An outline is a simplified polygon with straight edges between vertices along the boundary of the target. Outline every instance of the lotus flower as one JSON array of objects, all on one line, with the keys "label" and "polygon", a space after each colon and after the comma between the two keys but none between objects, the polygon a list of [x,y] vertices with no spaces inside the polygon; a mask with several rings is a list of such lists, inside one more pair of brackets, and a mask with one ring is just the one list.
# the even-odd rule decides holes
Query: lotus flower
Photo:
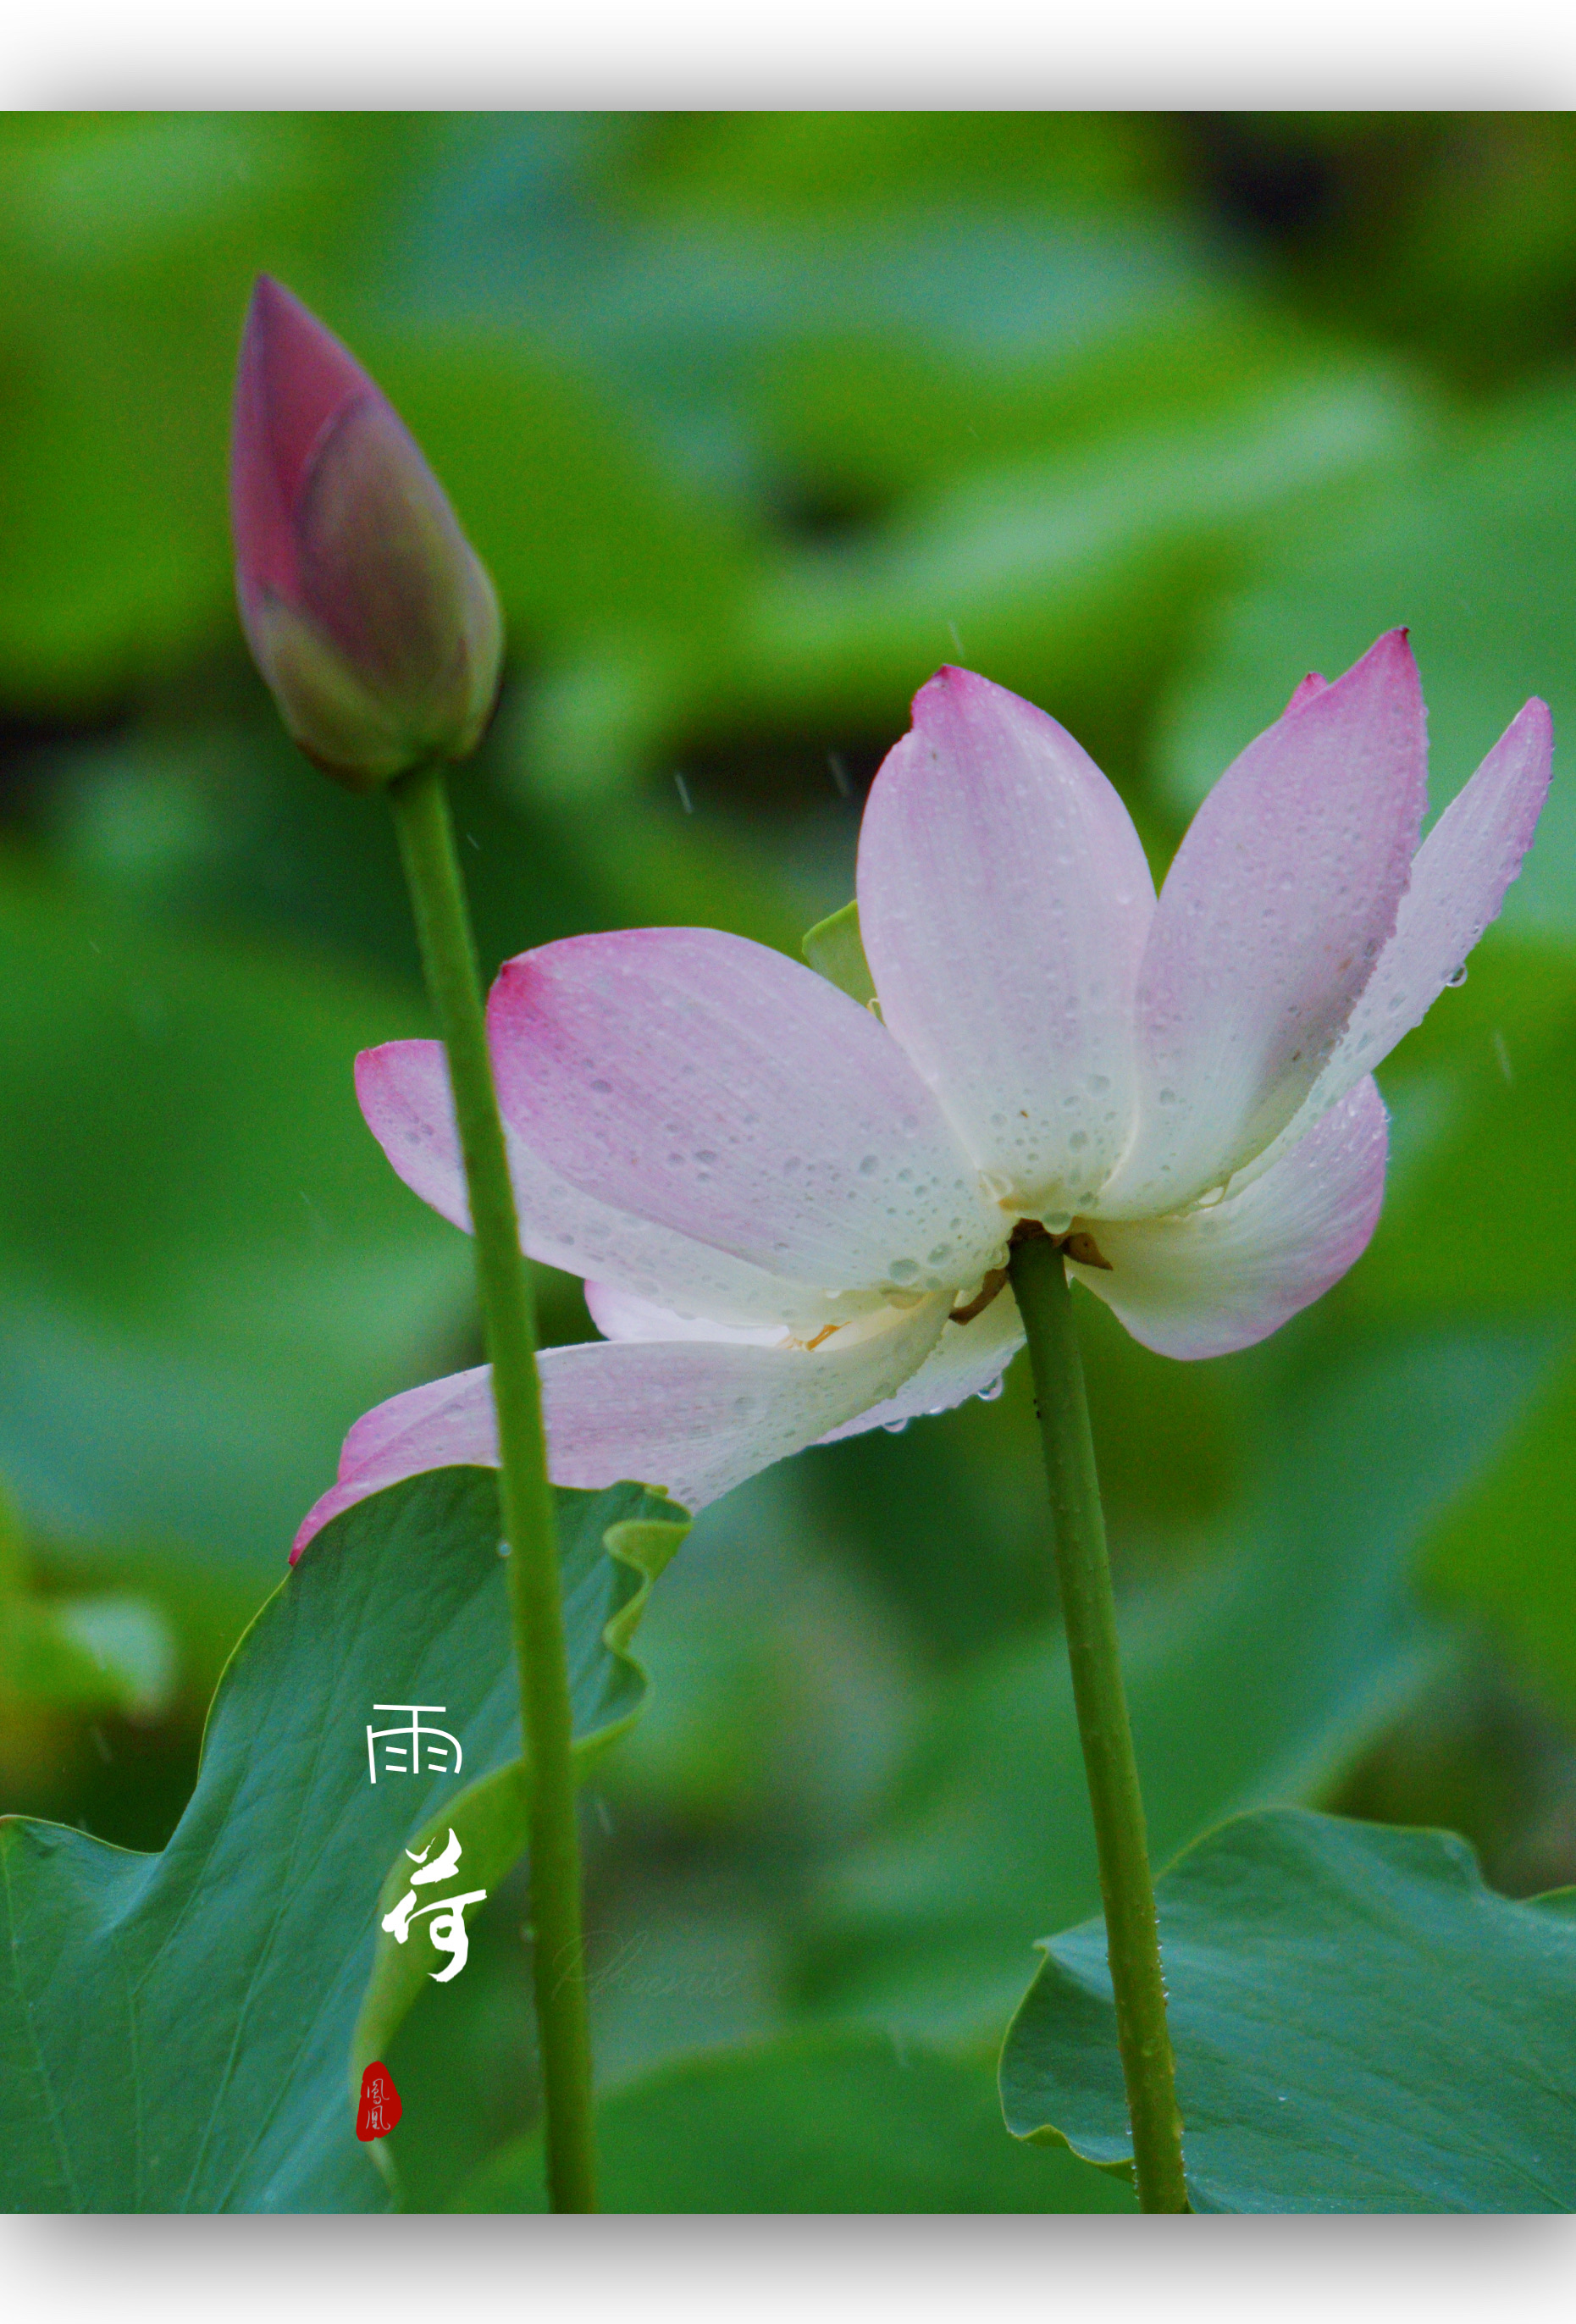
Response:
[{"label": "lotus flower", "polygon": [[[916,697],[913,727],[880,768],[865,810],[858,861],[859,918],[880,1014],[775,951],[706,929],[654,929],[572,938],[511,960],[492,990],[488,1028],[528,1252],[581,1275],[603,1342],[547,1351],[539,1360],[553,1476],[570,1486],[641,1477],[695,1509],[797,1448],[945,1408],[992,1386],[1024,1336],[1003,1270],[1010,1235],[1026,1220],[1063,1239],[1069,1269],[1151,1350],[1194,1360],[1250,1345],[1323,1294],[1364,1251],[1383,1196],[1387,1124],[1371,1070],[1452,980],[1517,872],[1547,790],[1552,734],[1544,705],[1530,701],[1418,850],[1425,773],[1424,704],[1404,632],[1393,632],[1333,685],[1313,677],[1216,784],[1184,838],[1157,900],[1138,835],[1116,793],[1074,740],[1043,712],[976,675],[945,668]],[[489,1375],[480,1369],[394,1397],[351,1431],[336,1484],[305,1520],[301,1543],[342,1507],[420,1469],[496,1460]],[[401,1177],[456,1225],[467,1215],[441,1048],[401,1041],[363,1055],[356,1081],[364,1114]]]},{"label": "lotus flower", "polygon": [[335,337],[288,291],[266,276],[258,279],[247,319],[237,379],[232,465],[232,502],[239,606],[247,640],[294,740],[311,759],[355,789],[370,789],[427,759],[463,757],[477,742],[493,706],[501,669],[502,629],[494,591],[420,451],[382,392]]}]

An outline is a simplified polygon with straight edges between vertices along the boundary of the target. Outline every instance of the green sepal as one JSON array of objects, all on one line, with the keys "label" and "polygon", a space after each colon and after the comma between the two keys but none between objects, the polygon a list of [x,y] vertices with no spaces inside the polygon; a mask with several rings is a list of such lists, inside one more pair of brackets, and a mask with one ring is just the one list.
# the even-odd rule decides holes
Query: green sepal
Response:
[{"label": "green sepal", "polygon": [[858,906],[855,900],[817,923],[803,936],[801,947],[805,960],[816,973],[866,1007],[876,1000],[876,988],[866,959],[860,927]]}]

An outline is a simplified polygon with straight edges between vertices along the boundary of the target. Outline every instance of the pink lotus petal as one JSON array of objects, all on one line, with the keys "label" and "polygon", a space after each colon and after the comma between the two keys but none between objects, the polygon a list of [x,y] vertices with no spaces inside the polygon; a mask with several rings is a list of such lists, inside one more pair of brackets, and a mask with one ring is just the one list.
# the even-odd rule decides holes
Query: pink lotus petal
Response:
[{"label": "pink lotus petal", "polygon": [[1425,800],[1425,747],[1422,696],[1404,632],[1391,632],[1339,680],[1302,700],[1247,749],[1215,786],[1188,832],[1163,889],[1144,961],[1138,997],[1143,1049],[1141,1115],[1135,1146],[1100,1200],[1101,1216],[1174,1212],[1260,1152],[1294,1115],[1328,1061],[1396,924]]},{"label": "pink lotus petal", "polygon": [[686,1316],[604,1282],[585,1281],[583,1288],[587,1307],[596,1329],[608,1340],[651,1342],[672,1341],[711,1341],[728,1344],[781,1347],[792,1337],[786,1325],[732,1326],[702,1318]]},{"label": "pink lotus petal", "polygon": [[664,1487],[683,1507],[697,1511],[741,1481],[826,1434],[859,1413],[891,1396],[924,1362],[945,1322],[949,1300],[934,1297],[863,1333],[851,1326],[812,1352],[691,1342],[614,1342],[547,1351],[541,1362],[553,1476],[557,1481],[594,1488],[630,1476]]},{"label": "pink lotus petal", "polygon": [[[928,1299],[868,1329],[852,1326],[813,1352],[703,1342],[606,1342],[545,1351],[539,1363],[552,1478],[560,1484],[594,1489],[631,1477],[665,1489],[687,1509],[696,1511],[742,1480],[825,1434],[861,1410],[889,1397],[923,1363],[947,1317],[945,1296]],[[337,1484],[315,1505],[298,1534],[291,1562],[332,1516],[401,1478],[454,1463],[497,1464],[490,1373],[484,1367],[395,1397],[360,1420],[346,1441]]]},{"label": "pink lotus petal", "polygon": [[808,969],[758,945],[711,930],[668,928],[580,937],[548,945],[507,964],[493,990],[488,1019],[502,1107],[521,1144],[587,1195],[770,1272],[827,1293],[942,1290],[983,1273],[1004,1240],[1009,1222],[984,1193],[931,1096],[897,1044],[870,1013]]},{"label": "pink lotus petal", "polygon": [[1025,1333],[1010,1287],[1004,1287],[991,1304],[964,1325],[948,1321],[932,1353],[896,1394],[828,1433],[820,1442],[831,1443],[880,1426],[897,1427],[913,1418],[938,1414],[993,1388],[1014,1355],[1024,1343]]},{"label": "pink lotus petal", "polygon": [[1287,703],[1286,715],[1299,708],[1304,703],[1317,696],[1327,690],[1329,682],[1319,673],[1311,671],[1297,684]]},{"label": "pink lotus petal", "polygon": [[1070,1271],[1109,1305],[1136,1339],[1162,1354],[1192,1360],[1253,1345],[1325,1292],[1361,1256],[1375,1229],[1383,1194],[1387,1141],[1386,1112],[1370,1077],[1346,1096],[1272,1167],[1220,1203],[1173,1219],[1101,1222],[1094,1233],[1111,1272],[1074,1265]]},{"label": "pink lotus petal", "polygon": [[1074,738],[1044,712],[976,675],[945,667],[915,696],[913,730],[889,752],[869,796],[859,851],[860,926],[885,1020],[938,1096],[975,1162],[1025,1211],[1085,1209],[1127,1144],[1134,1101],[1133,1000],[1154,901],[1153,883],[1138,835],[1118,794]]},{"label": "pink lotus petal", "polygon": [[406,1477],[448,1465],[497,1466],[497,1442],[490,1368],[484,1366],[407,1390],[374,1407],[355,1423],[344,1442],[336,1485],[319,1499],[304,1519],[293,1542],[290,1563],[293,1564],[314,1535],[346,1508]]},{"label": "pink lotus petal", "polygon": [[1391,937],[1333,1055],[1286,1138],[1295,1137],[1374,1068],[1422,1018],[1462,965],[1488,926],[1496,918],[1535,834],[1550,781],[1553,741],[1550,714],[1541,699],[1529,701],[1439,820],[1416,854]]},{"label": "pink lotus petal", "polygon": [[[748,1328],[792,1326],[801,1336],[811,1337],[826,1324],[880,1304],[873,1293],[831,1300],[811,1285],[794,1282],[595,1199],[550,1167],[511,1132],[510,1155],[523,1247],[532,1257],[677,1313],[681,1320]],[[446,1061],[440,1043],[401,1040],[362,1054],[356,1064],[356,1089],[364,1117],[398,1175],[440,1214],[468,1230],[469,1217]]]},{"label": "pink lotus petal", "polygon": [[469,1232],[470,1216],[446,1054],[439,1041],[410,1039],[392,1042],[358,1054],[355,1070],[356,1095],[363,1115],[400,1178],[441,1215]]}]

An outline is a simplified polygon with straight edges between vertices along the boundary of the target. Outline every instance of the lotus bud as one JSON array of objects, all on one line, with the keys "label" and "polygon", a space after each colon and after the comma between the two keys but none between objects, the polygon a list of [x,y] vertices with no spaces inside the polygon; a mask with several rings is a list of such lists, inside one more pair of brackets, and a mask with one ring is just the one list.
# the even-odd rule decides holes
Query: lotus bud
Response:
[{"label": "lotus bud", "polygon": [[341,345],[291,293],[264,275],[257,280],[241,350],[235,404],[231,485],[239,608],[248,643],[297,745],[327,772],[355,790],[369,791],[429,759],[465,757],[481,738],[496,699],[502,658],[502,624],[495,592],[421,452],[385,397]]}]

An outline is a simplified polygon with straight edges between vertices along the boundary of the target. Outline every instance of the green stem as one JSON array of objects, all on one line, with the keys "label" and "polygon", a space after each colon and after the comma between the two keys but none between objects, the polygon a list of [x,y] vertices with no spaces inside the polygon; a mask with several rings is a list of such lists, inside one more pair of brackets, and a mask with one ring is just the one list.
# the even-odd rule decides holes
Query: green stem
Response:
[{"label": "green stem", "polygon": [[1060,1246],[1042,1232],[1013,1242],[1009,1274],[1028,1338],[1052,1506],[1057,1567],[1074,1697],[1095,1831],[1120,2055],[1131,2122],[1138,2192],[1145,2211],[1181,2212],[1188,2209],[1153,1886],[1147,1858],[1144,1813],[1122,1679],[1101,1504],[1070,1286]]},{"label": "green stem", "polygon": [[442,768],[417,768],[389,789],[429,991],[447,1053],[475,1239],[478,1289],[497,1418],[502,1502],[527,1764],[530,1771],[530,1869],[535,2001],[544,2089],[548,2198],[555,2211],[596,2209],[590,2047],[584,1970],[580,1867],[569,1692],[555,1517],[538,1379],[532,1286],[521,1252],[504,1137],[493,1082],[478,973]]}]

